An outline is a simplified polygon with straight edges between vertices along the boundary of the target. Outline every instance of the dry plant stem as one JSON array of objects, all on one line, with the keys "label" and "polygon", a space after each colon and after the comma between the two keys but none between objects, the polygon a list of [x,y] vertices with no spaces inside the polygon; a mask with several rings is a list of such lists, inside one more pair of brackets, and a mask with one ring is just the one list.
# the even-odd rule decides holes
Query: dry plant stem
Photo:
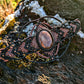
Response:
[{"label": "dry plant stem", "polygon": [[4,3],[3,7],[4,5],[4,9],[7,9],[7,5],[6,0],[3,1]]},{"label": "dry plant stem", "polygon": [[12,10],[14,10],[12,5],[12,1],[10,0],[9,9],[11,7]]},{"label": "dry plant stem", "polygon": [[1,18],[5,19],[5,16],[0,15]]}]

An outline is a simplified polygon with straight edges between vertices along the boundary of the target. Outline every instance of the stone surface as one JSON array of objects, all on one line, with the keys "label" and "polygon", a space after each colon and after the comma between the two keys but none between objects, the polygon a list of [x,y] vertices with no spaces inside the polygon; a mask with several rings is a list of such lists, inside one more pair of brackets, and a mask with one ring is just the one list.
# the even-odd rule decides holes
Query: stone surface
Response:
[{"label": "stone surface", "polygon": [[80,22],[81,20],[82,28],[83,32],[84,30],[84,0],[41,0],[39,1],[41,5],[43,5],[45,10],[47,13],[48,14],[52,15],[50,14],[55,15],[56,13],[61,14],[59,15],[67,19],[72,19],[72,20],[76,18],[79,18]]},{"label": "stone surface", "polygon": [[[10,70],[6,70],[9,68],[8,67],[4,66],[2,62],[0,65],[0,84],[35,84],[37,80],[38,81],[43,82],[43,84],[84,84],[84,45],[83,47],[84,43],[84,39],[78,38],[76,37],[72,39],[72,42],[68,50],[68,52],[64,55],[62,61],[60,58],[60,62],[56,62],[56,61],[52,63],[43,65],[39,64],[32,64],[32,67],[30,67],[30,71],[28,74],[28,69],[26,68],[21,71],[20,70],[16,70],[16,72],[11,72]],[[68,19],[74,19],[78,17],[79,17],[81,21],[82,21],[84,20],[83,15],[84,17],[84,10],[83,12],[84,5],[83,7],[84,1],[82,0],[52,0],[41,0],[44,1],[46,2],[40,3],[45,6],[45,10],[46,10],[48,14],[56,15],[54,14],[58,13],[63,17],[67,18]],[[14,65],[12,64],[11,66],[13,67]],[[82,22],[82,26],[83,26],[83,22]],[[82,53],[79,52],[82,51]],[[40,1],[42,1],[40,0],[38,0]],[[80,2],[82,3],[79,3]]]}]

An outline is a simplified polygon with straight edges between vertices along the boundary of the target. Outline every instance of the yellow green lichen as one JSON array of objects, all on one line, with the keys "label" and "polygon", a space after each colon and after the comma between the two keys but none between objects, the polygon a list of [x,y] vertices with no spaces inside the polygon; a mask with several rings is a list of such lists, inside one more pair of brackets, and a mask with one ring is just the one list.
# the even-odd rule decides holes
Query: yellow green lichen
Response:
[{"label": "yellow green lichen", "polygon": [[0,40],[2,40],[2,37],[0,35]]},{"label": "yellow green lichen", "polygon": [[26,34],[25,33],[21,33],[23,34],[20,34],[20,38],[26,38]]},{"label": "yellow green lichen", "polygon": [[4,21],[0,23],[0,28],[3,26],[4,22]]},{"label": "yellow green lichen", "polygon": [[[8,33],[10,30],[14,28],[15,19],[13,19],[13,20],[7,23],[3,26],[2,22],[1,24],[0,33],[1,34],[3,35],[4,33],[4,35]],[[3,23],[4,23],[4,22],[3,21]],[[2,29],[1,30],[1,28],[2,28]]]},{"label": "yellow green lichen", "polygon": [[6,48],[6,45],[3,45],[2,48]]},{"label": "yellow green lichen", "polygon": [[10,78],[8,78],[8,82],[10,82],[12,84],[14,83],[14,79]]},{"label": "yellow green lichen", "polygon": [[2,46],[3,42],[0,42],[0,46]]},{"label": "yellow green lichen", "polygon": [[6,45],[2,42],[0,42],[0,50],[2,48],[6,48]]},{"label": "yellow green lichen", "polygon": [[15,21],[16,22],[14,18],[9,24],[7,28],[8,29],[13,29],[14,25]]},{"label": "yellow green lichen", "polygon": [[[15,61],[12,60],[12,61],[7,62],[7,66],[11,68],[11,69],[15,69],[14,70],[18,68],[19,69],[23,68],[24,67],[30,68],[30,65],[33,63],[31,62],[26,63],[25,59],[24,62],[21,58],[21,60]],[[2,32],[2,36],[4,34],[6,34],[14,28],[14,24],[16,21],[16,19],[14,19],[11,21],[10,22],[7,27],[5,31]],[[26,60],[27,59],[30,61],[32,61],[38,56],[39,59],[39,57],[36,53],[31,53],[33,54],[29,54],[26,56]],[[21,33],[23,34],[20,34],[20,39],[26,38],[27,37],[25,33]],[[1,42],[0,44],[0,48],[5,48],[7,46]],[[16,34],[16,36],[17,38],[19,34]],[[1,41],[2,39],[2,37],[0,37]],[[20,55],[19,52],[18,54]],[[24,54],[24,56],[25,56],[25,55]],[[16,56],[16,58],[17,58],[17,57]],[[37,60],[38,60],[38,59],[37,59]]]},{"label": "yellow green lichen", "polygon": [[18,62],[17,62],[13,60],[12,60],[10,61],[9,61],[6,63],[8,67],[9,67],[14,70],[17,68],[18,68]]},{"label": "yellow green lichen", "polygon": [[6,31],[2,31],[3,36],[4,34],[8,34],[7,33]]}]

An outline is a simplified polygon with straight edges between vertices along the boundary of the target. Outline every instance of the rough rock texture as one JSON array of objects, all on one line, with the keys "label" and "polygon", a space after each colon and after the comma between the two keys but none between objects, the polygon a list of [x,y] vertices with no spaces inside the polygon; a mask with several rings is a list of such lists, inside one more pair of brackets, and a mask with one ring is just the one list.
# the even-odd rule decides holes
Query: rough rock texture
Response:
[{"label": "rough rock texture", "polygon": [[[84,43],[84,39],[78,38],[79,37],[74,37],[68,50],[68,51],[59,62],[55,62],[48,64],[42,64],[44,65],[38,64],[33,64],[31,68],[30,69],[31,72],[34,72],[32,73],[28,73],[26,68],[24,66],[25,70],[20,72],[20,70],[15,72],[11,72],[9,69],[8,71],[6,65],[4,68],[4,66],[0,64],[0,84],[84,84],[84,45],[83,47]],[[61,16],[66,18],[67,19],[74,19],[79,17],[82,23],[82,28],[84,28],[83,26],[84,22],[83,24],[84,18],[83,19],[84,15],[84,9],[83,11],[84,5],[83,7],[84,1],[82,0],[52,0],[39,0],[40,4],[43,5],[44,5],[44,9],[46,10],[47,14],[49,14],[56,15],[54,14],[59,13]],[[14,65],[12,64],[11,64],[12,68]],[[18,67],[17,66],[17,65],[14,66]],[[33,14],[32,16],[34,17]],[[25,13],[24,14],[25,16]]]},{"label": "rough rock texture", "polygon": [[39,0],[40,4],[43,5],[45,10],[46,10],[47,14],[51,14],[55,15],[56,13],[61,14],[59,15],[67,19],[72,19],[79,18],[82,24],[82,28],[84,32],[84,0]]}]

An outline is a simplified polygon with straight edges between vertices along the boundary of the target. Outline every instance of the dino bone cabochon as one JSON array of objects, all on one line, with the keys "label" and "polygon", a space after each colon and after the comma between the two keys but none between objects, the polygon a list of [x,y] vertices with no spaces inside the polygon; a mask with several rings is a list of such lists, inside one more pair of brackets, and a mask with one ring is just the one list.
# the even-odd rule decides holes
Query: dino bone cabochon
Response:
[{"label": "dino bone cabochon", "polygon": [[52,47],[53,41],[52,37],[48,31],[43,30],[43,32],[42,30],[39,34],[39,42],[42,47],[47,49]]}]

